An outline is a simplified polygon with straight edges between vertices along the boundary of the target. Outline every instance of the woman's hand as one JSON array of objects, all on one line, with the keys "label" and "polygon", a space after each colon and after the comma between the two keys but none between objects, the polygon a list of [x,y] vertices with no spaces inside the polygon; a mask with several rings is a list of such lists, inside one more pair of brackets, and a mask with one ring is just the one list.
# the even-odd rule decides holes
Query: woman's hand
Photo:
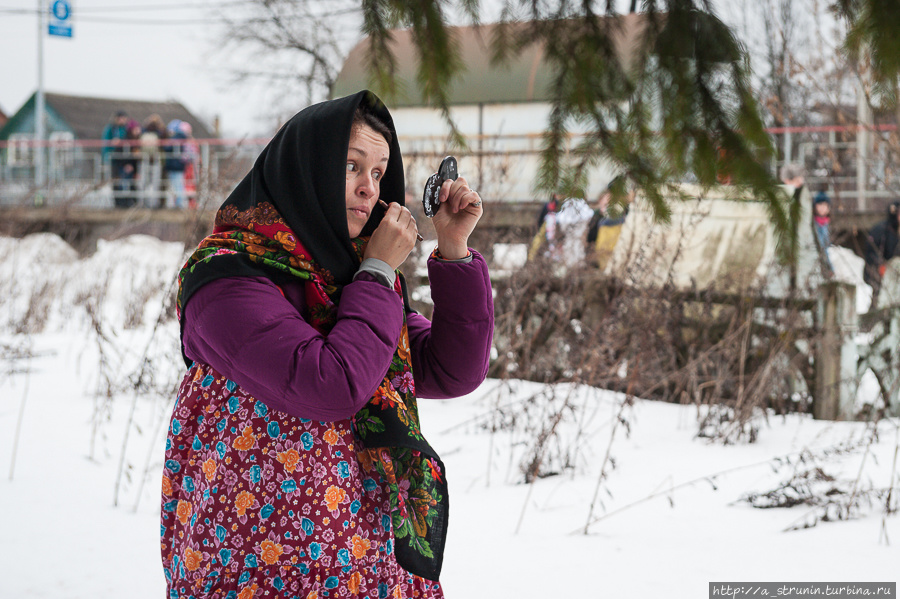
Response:
[{"label": "woman's hand", "polygon": [[396,203],[391,203],[379,225],[373,233],[364,253],[364,258],[374,258],[386,262],[391,268],[396,270],[406,259],[416,243],[417,226],[415,220],[408,209]]},{"label": "woman's hand", "polygon": [[444,181],[439,194],[439,201],[443,204],[432,219],[438,238],[438,248],[442,257],[448,260],[452,260],[464,258],[468,255],[468,239],[483,213],[482,201],[478,193],[471,189],[465,179],[460,176],[454,181],[450,180]]}]

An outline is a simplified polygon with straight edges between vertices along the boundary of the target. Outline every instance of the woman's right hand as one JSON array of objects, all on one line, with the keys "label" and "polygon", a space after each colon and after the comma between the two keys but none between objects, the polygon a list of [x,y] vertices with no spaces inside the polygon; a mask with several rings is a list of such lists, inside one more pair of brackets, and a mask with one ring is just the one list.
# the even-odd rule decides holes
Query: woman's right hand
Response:
[{"label": "woman's right hand", "polygon": [[364,253],[364,258],[374,258],[386,262],[391,268],[396,270],[406,259],[416,243],[417,227],[415,220],[408,209],[396,203],[391,203],[381,222],[372,235]]}]

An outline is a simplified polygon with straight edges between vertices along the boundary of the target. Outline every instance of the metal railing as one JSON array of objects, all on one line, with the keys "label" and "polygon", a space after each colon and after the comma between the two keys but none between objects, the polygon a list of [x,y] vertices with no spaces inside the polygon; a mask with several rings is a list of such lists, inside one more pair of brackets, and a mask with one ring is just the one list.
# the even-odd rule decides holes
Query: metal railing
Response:
[{"label": "metal railing", "polygon": [[[192,176],[186,176],[186,204],[212,206],[230,191],[248,171],[268,139],[223,140],[219,139],[160,140],[158,147],[143,147],[141,140],[119,140],[114,148],[109,141],[60,139],[38,143],[21,137],[0,143],[0,205],[73,205],[97,208],[136,205],[154,208],[175,207],[175,191],[165,169],[165,158],[182,158],[184,145],[190,146]],[[785,162],[800,162],[806,169],[809,188],[828,192],[841,212],[878,211],[889,199],[900,196],[900,182],[891,178],[892,167],[900,157],[900,148],[874,136],[895,136],[895,125],[867,128],[864,136],[860,126],[791,127],[768,130],[781,155],[771,166],[774,172]],[[533,183],[540,159],[542,134],[467,136],[469,150],[457,152],[461,172],[488,200],[515,202],[536,200]],[[415,189],[431,174],[446,151],[448,138],[441,136],[400,136],[408,188]],[[601,188],[615,173],[600,168],[589,183],[589,193]],[[36,182],[34,160],[37,151],[45,152],[46,181]],[[116,165],[134,163],[134,177],[118,177]],[[861,155],[857,146],[857,137],[866,142]],[[570,143],[574,146],[580,138],[574,134]],[[862,167],[863,182],[858,177]]]}]

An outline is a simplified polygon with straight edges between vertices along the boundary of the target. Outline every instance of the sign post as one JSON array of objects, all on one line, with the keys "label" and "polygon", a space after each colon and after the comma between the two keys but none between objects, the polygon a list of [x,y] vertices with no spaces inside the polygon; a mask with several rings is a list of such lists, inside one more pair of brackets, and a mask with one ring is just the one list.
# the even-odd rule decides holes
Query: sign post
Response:
[{"label": "sign post", "polygon": [[52,35],[72,38],[71,9],[71,3],[67,0],[52,0],[50,7],[50,18],[48,28],[49,35]]}]

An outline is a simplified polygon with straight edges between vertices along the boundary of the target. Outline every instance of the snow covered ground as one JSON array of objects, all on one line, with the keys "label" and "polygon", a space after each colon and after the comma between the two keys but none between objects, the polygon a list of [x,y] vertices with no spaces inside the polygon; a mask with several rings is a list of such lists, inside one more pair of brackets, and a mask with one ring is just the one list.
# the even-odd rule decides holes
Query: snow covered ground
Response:
[{"label": "snow covered ground", "polygon": [[[816,508],[756,509],[740,497],[772,490],[796,473],[814,472],[816,467],[837,480],[815,482],[862,496],[900,484],[894,460],[900,438],[897,421],[880,422],[877,439],[864,423],[818,422],[804,416],[770,417],[755,444],[722,446],[696,438],[696,408],[641,400],[621,412],[627,427],[617,419],[624,398],[611,392],[577,389],[571,397],[572,418],[565,423],[566,452],[575,468],[528,485],[521,482],[522,434],[505,431],[490,433],[498,404],[511,414],[547,389],[532,383],[487,381],[472,395],[448,402],[420,402],[424,430],[447,464],[451,498],[450,531],[442,580],[448,597],[549,597],[706,598],[709,581],[898,581],[900,516],[883,517],[884,501],[864,502],[851,520],[826,522],[787,532],[822,515]],[[172,400],[168,385],[178,380],[177,324],[160,315],[169,284],[182,259],[181,247],[140,236],[102,245],[91,258],[80,259],[55,237],[44,236],[17,241],[0,238],[0,349],[0,561],[0,598],[163,597],[164,584],[159,555],[158,490],[165,432]],[[608,448],[611,459],[588,534],[582,534]],[[31,358],[13,359],[29,349]]]}]

